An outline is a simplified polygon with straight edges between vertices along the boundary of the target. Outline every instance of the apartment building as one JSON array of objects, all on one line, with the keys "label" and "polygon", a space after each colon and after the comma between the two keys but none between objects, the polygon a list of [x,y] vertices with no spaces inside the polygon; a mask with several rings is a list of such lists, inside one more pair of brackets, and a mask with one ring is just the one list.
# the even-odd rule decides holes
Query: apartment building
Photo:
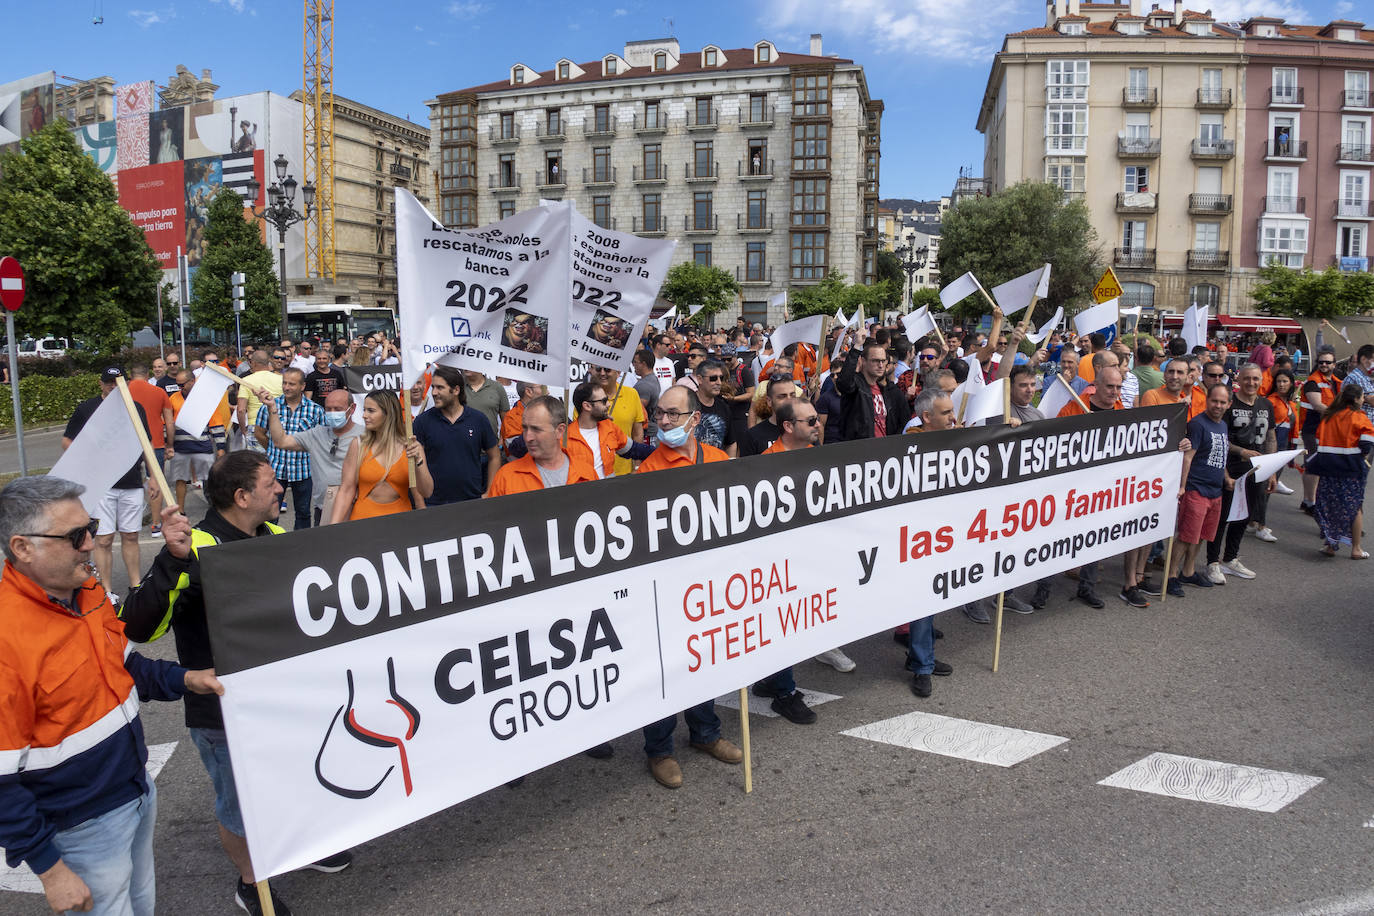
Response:
[{"label": "apartment building", "polygon": [[863,69],[852,61],[822,54],[821,36],[813,35],[808,54],[785,52],[766,39],[746,48],[683,51],[674,38],[634,41],[596,61],[580,63],[564,58],[545,71],[517,61],[499,81],[442,94],[431,102],[431,160],[436,163],[440,219],[450,227],[471,227],[495,221],[547,199],[570,199],[598,225],[645,236],[677,239],[676,263],[689,260],[731,271],[744,288],[744,311],[751,320],[779,322],[782,308],[768,309],[768,298],[790,287],[815,283],[836,269],[855,281],[872,282],[877,261],[881,102],[869,97]]},{"label": "apartment building", "polygon": [[[1333,22],[1326,26],[1289,26],[1281,20],[1257,17],[1242,23],[1218,23],[1210,14],[1174,7],[1145,9],[1137,2],[1107,3],[1049,0],[1045,26],[1009,34],[993,64],[977,122],[985,138],[984,174],[994,192],[1022,180],[1054,182],[1071,198],[1081,199],[1124,287],[1126,304],[1177,312],[1196,302],[1228,315],[1253,311],[1249,294],[1261,264],[1276,259],[1294,266],[1328,267],[1342,250],[1365,253],[1368,202],[1369,111],[1349,106],[1368,101],[1368,72],[1374,64],[1374,35],[1357,23]],[[1316,214],[1298,210],[1322,194],[1321,228]],[[1306,158],[1307,137],[1321,145],[1321,157]],[[1351,269],[1368,269],[1354,256],[1340,263]]]}]

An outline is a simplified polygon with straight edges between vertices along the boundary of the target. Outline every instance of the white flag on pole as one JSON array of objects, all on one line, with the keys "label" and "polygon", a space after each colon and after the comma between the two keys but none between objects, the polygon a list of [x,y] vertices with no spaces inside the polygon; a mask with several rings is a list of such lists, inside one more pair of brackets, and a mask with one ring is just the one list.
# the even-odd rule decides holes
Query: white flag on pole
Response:
[{"label": "white flag on pole", "polygon": [[1229,512],[1225,522],[1246,521],[1250,513],[1246,488],[1246,479],[1254,470],[1245,471],[1234,483],[1233,496]]},{"label": "white flag on pole", "polygon": [[1034,344],[1038,345],[1054,332],[1062,321],[1064,316],[1064,308],[1060,306],[1048,322],[1041,327],[1036,333],[1027,333],[1027,339]]},{"label": "white flag on pole", "polygon": [[934,333],[936,326],[933,318],[929,313],[928,306],[922,306],[921,308],[902,317],[902,322],[907,338],[913,343],[928,334]]},{"label": "white flag on pole", "polygon": [[942,288],[938,294],[944,308],[949,309],[968,296],[977,292],[981,287],[972,272],[967,272]]},{"label": "white flag on pole", "polygon": [[1190,351],[1195,347],[1205,345],[1206,341],[1209,317],[1206,306],[1193,305],[1186,310],[1183,316],[1181,334]]},{"label": "white flag on pole", "polygon": [[202,434],[231,382],[225,376],[207,369],[197,375],[190,394],[186,399],[176,417],[176,426],[197,437]]},{"label": "white flag on pole", "polygon": [[1090,307],[1075,314],[1073,319],[1076,332],[1080,335],[1086,335],[1116,324],[1119,318],[1118,299],[1114,298]]},{"label": "white flag on pole", "polygon": [[825,316],[816,315],[783,324],[776,329],[769,340],[774,357],[781,356],[787,347],[794,343],[816,344],[821,338]]},{"label": "white flag on pole", "polygon": [[970,392],[968,400],[964,408],[963,423],[967,426],[979,421],[1002,416],[1004,411],[1004,393],[1008,380],[1004,378],[1000,378],[995,382]]},{"label": "white flag on pole", "polygon": [[1052,376],[1051,383],[1043,394],[1038,408],[1048,420],[1058,416],[1059,412],[1071,401],[1071,389],[1060,381],[1055,381]]},{"label": "white flag on pole", "polygon": [[1268,480],[1304,452],[1302,448],[1254,456],[1250,460],[1254,468],[1255,482],[1264,482]]},{"label": "white flag on pole", "polygon": [[772,308],[777,307],[785,310],[787,306],[787,291],[785,290],[770,297],[768,301],[770,312]]},{"label": "white flag on pole", "polygon": [[688,305],[688,317],[689,319],[693,317],[704,308],[703,304]]},{"label": "white flag on pole", "polygon": [[130,416],[118,392],[113,392],[104,398],[68,448],[49,471],[49,475],[84,485],[86,489],[79,499],[88,513],[94,514],[106,494],[142,455],[141,444],[131,424]]},{"label": "white flag on pole", "polygon": [[842,308],[838,308],[834,318],[838,325],[843,327],[847,327],[849,323],[849,319],[846,318],[843,313]]},{"label": "white flag on pole", "polygon": [[1050,264],[1046,263],[1042,266],[993,288],[991,294],[1001,308],[1004,315],[1010,317],[1018,313],[1031,304],[1033,299],[1047,297],[1050,272]]}]

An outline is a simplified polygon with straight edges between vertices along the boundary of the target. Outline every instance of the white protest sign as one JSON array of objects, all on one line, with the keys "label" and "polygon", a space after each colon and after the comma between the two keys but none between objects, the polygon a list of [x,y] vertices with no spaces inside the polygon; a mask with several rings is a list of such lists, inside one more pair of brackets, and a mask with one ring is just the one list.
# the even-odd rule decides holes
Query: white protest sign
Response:
[{"label": "white protest sign", "polygon": [[1299,448],[1252,457],[1250,460],[1254,468],[1254,478],[1256,482],[1263,482],[1268,480],[1298,457],[1304,453],[1304,449]]},{"label": "white protest sign", "polygon": [[1011,317],[1030,305],[1034,298],[1044,298],[1048,293],[1048,285],[1051,265],[1047,263],[1042,266],[993,288],[992,295],[1007,317]]},{"label": "white protest sign", "polygon": [[1072,401],[1072,389],[1062,381],[1062,376],[1051,377],[1051,382],[1043,393],[1038,408],[1047,419],[1057,417],[1059,413],[1066,405]]},{"label": "white protest sign", "polygon": [[1087,335],[1116,324],[1119,318],[1118,305],[1119,299],[1111,299],[1078,312],[1073,317],[1076,333],[1080,335]]},{"label": "white protest sign", "polygon": [[968,296],[977,292],[982,288],[972,272],[967,272],[941,288],[938,294],[941,302],[945,309],[949,309]]},{"label": "white protest sign", "polygon": [[963,410],[962,422],[968,425],[983,420],[1003,416],[1005,407],[1005,393],[1008,382],[1007,378],[999,378],[994,383],[971,391]]},{"label": "white protest sign", "polygon": [[1233,496],[1227,518],[1222,521],[1225,523],[1248,520],[1250,512],[1246,487],[1246,479],[1254,470],[1248,470],[1234,481]]},{"label": "white protest sign", "polygon": [[1181,335],[1191,352],[1193,348],[1205,345],[1207,337],[1208,323],[1209,319],[1207,307],[1194,305],[1189,307],[1184,313],[1182,322]]},{"label": "white protest sign", "polygon": [[142,448],[128,412],[119,394],[106,395],[71,444],[48,473],[53,476],[84,485],[86,489],[79,499],[87,512],[93,514],[106,494],[142,455]]},{"label": "white protest sign", "polygon": [[1049,321],[1044,324],[1036,333],[1027,333],[1027,339],[1037,345],[1047,338],[1059,325],[1063,319],[1064,315],[1064,310],[1061,305],[1056,311]]},{"label": "white protest sign", "polygon": [[203,433],[228,388],[233,383],[223,374],[203,369],[196,374],[192,389],[176,416],[175,426],[197,437]]},{"label": "white protest sign", "polygon": [[408,190],[397,189],[396,204],[398,298],[407,385],[419,378],[427,363],[435,362],[507,378],[556,386],[565,384],[569,365],[571,212],[567,206],[535,207],[483,228],[467,230],[444,229]]},{"label": "white protest sign", "polygon": [[908,339],[914,342],[929,334],[934,333],[936,326],[933,318],[929,313],[928,307],[924,306],[919,309],[902,317],[902,323]]},{"label": "white protest sign", "polygon": [[795,343],[814,345],[820,340],[823,332],[825,317],[820,314],[782,324],[771,334],[770,343],[774,357],[781,356],[787,347]]}]

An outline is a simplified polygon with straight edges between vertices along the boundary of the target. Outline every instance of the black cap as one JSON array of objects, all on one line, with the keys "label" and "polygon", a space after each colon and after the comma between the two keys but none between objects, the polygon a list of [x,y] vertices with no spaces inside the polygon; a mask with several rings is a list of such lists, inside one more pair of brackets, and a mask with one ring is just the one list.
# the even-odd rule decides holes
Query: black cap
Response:
[{"label": "black cap", "polygon": [[116,379],[124,377],[124,373],[120,367],[112,366],[103,370],[101,374],[101,381],[108,383],[114,383]]}]

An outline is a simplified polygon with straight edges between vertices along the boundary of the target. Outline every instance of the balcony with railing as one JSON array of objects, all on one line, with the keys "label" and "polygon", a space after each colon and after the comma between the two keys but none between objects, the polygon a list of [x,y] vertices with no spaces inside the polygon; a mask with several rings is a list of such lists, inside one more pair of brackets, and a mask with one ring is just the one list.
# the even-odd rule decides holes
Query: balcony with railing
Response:
[{"label": "balcony with railing", "polygon": [[686,127],[690,131],[718,129],[719,125],[719,113],[713,106],[709,111],[699,112],[693,108],[688,111]]},{"label": "balcony with railing", "polygon": [[1122,106],[1126,108],[1139,109],[1150,109],[1158,106],[1158,89],[1143,87],[1127,87],[1122,89]]},{"label": "balcony with railing", "polygon": [[521,128],[517,125],[511,124],[503,128],[497,124],[491,127],[489,133],[489,140],[492,145],[499,145],[514,144],[520,142]]},{"label": "balcony with railing", "polygon": [[566,173],[562,170],[547,169],[537,175],[536,187],[542,191],[553,190],[560,190],[566,188]]},{"label": "balcony with railing", "polygon": [[645,168],[641,165],[632,166],[632,181],[637,184],[666,183],[666,165],[660,164],[656,167]]},{"label": "balcony with railing", "polygon": [[1343,108],[1349,110],[1374,110],[1374,93],[1367,89],[1345,89],[1343,95]]},{"label": "balcony with railing", "polygon": [[601,219],[593,218],[593,223],[599,227],[605,229],[614,230],[617,228],[618,218],[608,216]]},{"label": "balcony with railing", "polygon": [[773,213],[747,212],[745,213],[737,213],[737,230],[743,234],[754,233],[764,233],[772,231],[774,227]]},{"label": "balcony with railing", "polygon": [[1157,193],[1145,191],[1126,192],[1117,192],[1116,199],[1116,209],[1118,213],[1154,213],[1158,208]]},{"label": "balcony with railing", "polygon": [[644,236],[662,236],[667,234],[667,222],[665,217],[651,218],[647,219],[637,216],[632,218],[632,233]]},{"label": "balcony with railing", "polygon": [[752,160],[738,160],[738,178],[743,181],[750,181],[771,180],[774,176],[774,159],[760,160],[756,163]]},{"label": "balcony with railing", "polygon": [[608,119],[602,122],[592,121],[584,122],[583,131],[583,136],[588,139],[599,138],[612,138],[616,136],[616,122],[612,119]]},{"label": "balcony with railing", "polygon": [[1370,219],[1374,214],[1371,210],[1371,203],[1367,200],[1359,200],[1337,199],[1334,203],[1334,219]]},{"label": "balcony with railing", "polygon": [[684,215],[683,224],[684,232],[697,234],[706,233],[715,234],[718,230],[718,217],[714,214],[690,214]]},{"label": "balcony with railing", "polygon": [[1366,144],[1352,144],[1340,143],[1337,148],[1337,164],[1368,165],[1374,162],[1374,148]]},{"label": "balcony with railing", "polygon": [[638,136],[666,133],[667,127],[667,118],[666,113],[659,111],[656,115],[648,119],[644,113],[636,113],[634,121],[634,130]]},{"label": "balcony with railing", "polygon": [[515,192],[520,190],[521,184],[521,174],[513,172],[508,174],[490,174],[488,188],[497,192]]},{"label": "balcony with railing", "polygon": [[1232,105],[1232,89],[1217,89],[1199,88],[1196,94],[1195,107],[1201,109],[1229,109]]},{"label": "balcony with railing", "polygon": [[766,106],[760,111],[753,111],[750,106],[741,106],[739,113],[739,124],[742,129],[755,128],[771,128],[774,123],[774,106]]},{"label": "balcony with railing", "polygon": [[735,269],[736,281],[744,285],[768,285],[772,283],[773,279],[772,265],[757,265],[752,267],[746,266],[742,267],[737,265]]},{"label": "balcony with railing", "polygon": [[1264,196],[1263,201],[1263,212],[1267,214],[1304,214],[1306,210],[1306,198],[1291,196]]},{"label": "balcony with railing", "polygon": [[1295,140],[1284,141],[1270,140],[1264,141],[1264,155],[1266,160],[1279,161],[1305,161],[1307,157],[1307,140]]},{"label": "balcony with railing", "polygon": [[1199,139],[1192,140],[1191,151],[1191,157],[1196,160],[1228,160],[1234,158],[1235,152],[1235,141],[1220,139]]},{"label": "balcony with railing", "polygon": [[411,168],[399,163],[392,163],[389,167],[389,173],[392,178],[397,181],[409,181],[412,177],[412,172]]},{"label": "balcony with railing", "polygon": [[1119,137],[1117,147],[1118,156],[1124,158],[1156,158],[1160,155],[1161,140],[1157,138],[1145,137]]},{"label": "balcony with railing", "polygon": [[603,166],[582,169],[582,182],[585,187],[613,187],[616,182],[616,166]]},{"label": "balcony with railing", "polygon": [[1229,265],[1229,251],[1201,249],[1193,249],[1187,251],[1187,269],[1198,271],[1219,271],[1227,269]]},{"label": "balcony with railing", "polygon": [[1304,87],[1298,86],[1271,86],[1269,92],[1269,107],[1301,107],[1305,104],[1304,95]]},{"label": "balcony with railing", "polygon": [[708,162],[690,162],[684,163],[684,174],[687,181],[694,182],[716,181],[719,177],[717,163],[712,160]]},{"label": "balcony with railing", "polygon": [[536,133],[537,139],[541,142],[559,142],[566,141],[567,137],[566,124],[560,119],[557,123],[550,125],[546,123],[536,126]]},{"label": "balcony with railing", "polygon": [[1190,193],[1188,201],[1188,210],[1191,215],[1209,215],[1230,213],[1232,209],[1232,194]]},{"label": "balcony with railing", "polygon": [[1138,248],[1115,248],[1113,254],[1113,262],[1114,266],[1125,269],[1153,269],[1156,261],[1156,249]]}]

